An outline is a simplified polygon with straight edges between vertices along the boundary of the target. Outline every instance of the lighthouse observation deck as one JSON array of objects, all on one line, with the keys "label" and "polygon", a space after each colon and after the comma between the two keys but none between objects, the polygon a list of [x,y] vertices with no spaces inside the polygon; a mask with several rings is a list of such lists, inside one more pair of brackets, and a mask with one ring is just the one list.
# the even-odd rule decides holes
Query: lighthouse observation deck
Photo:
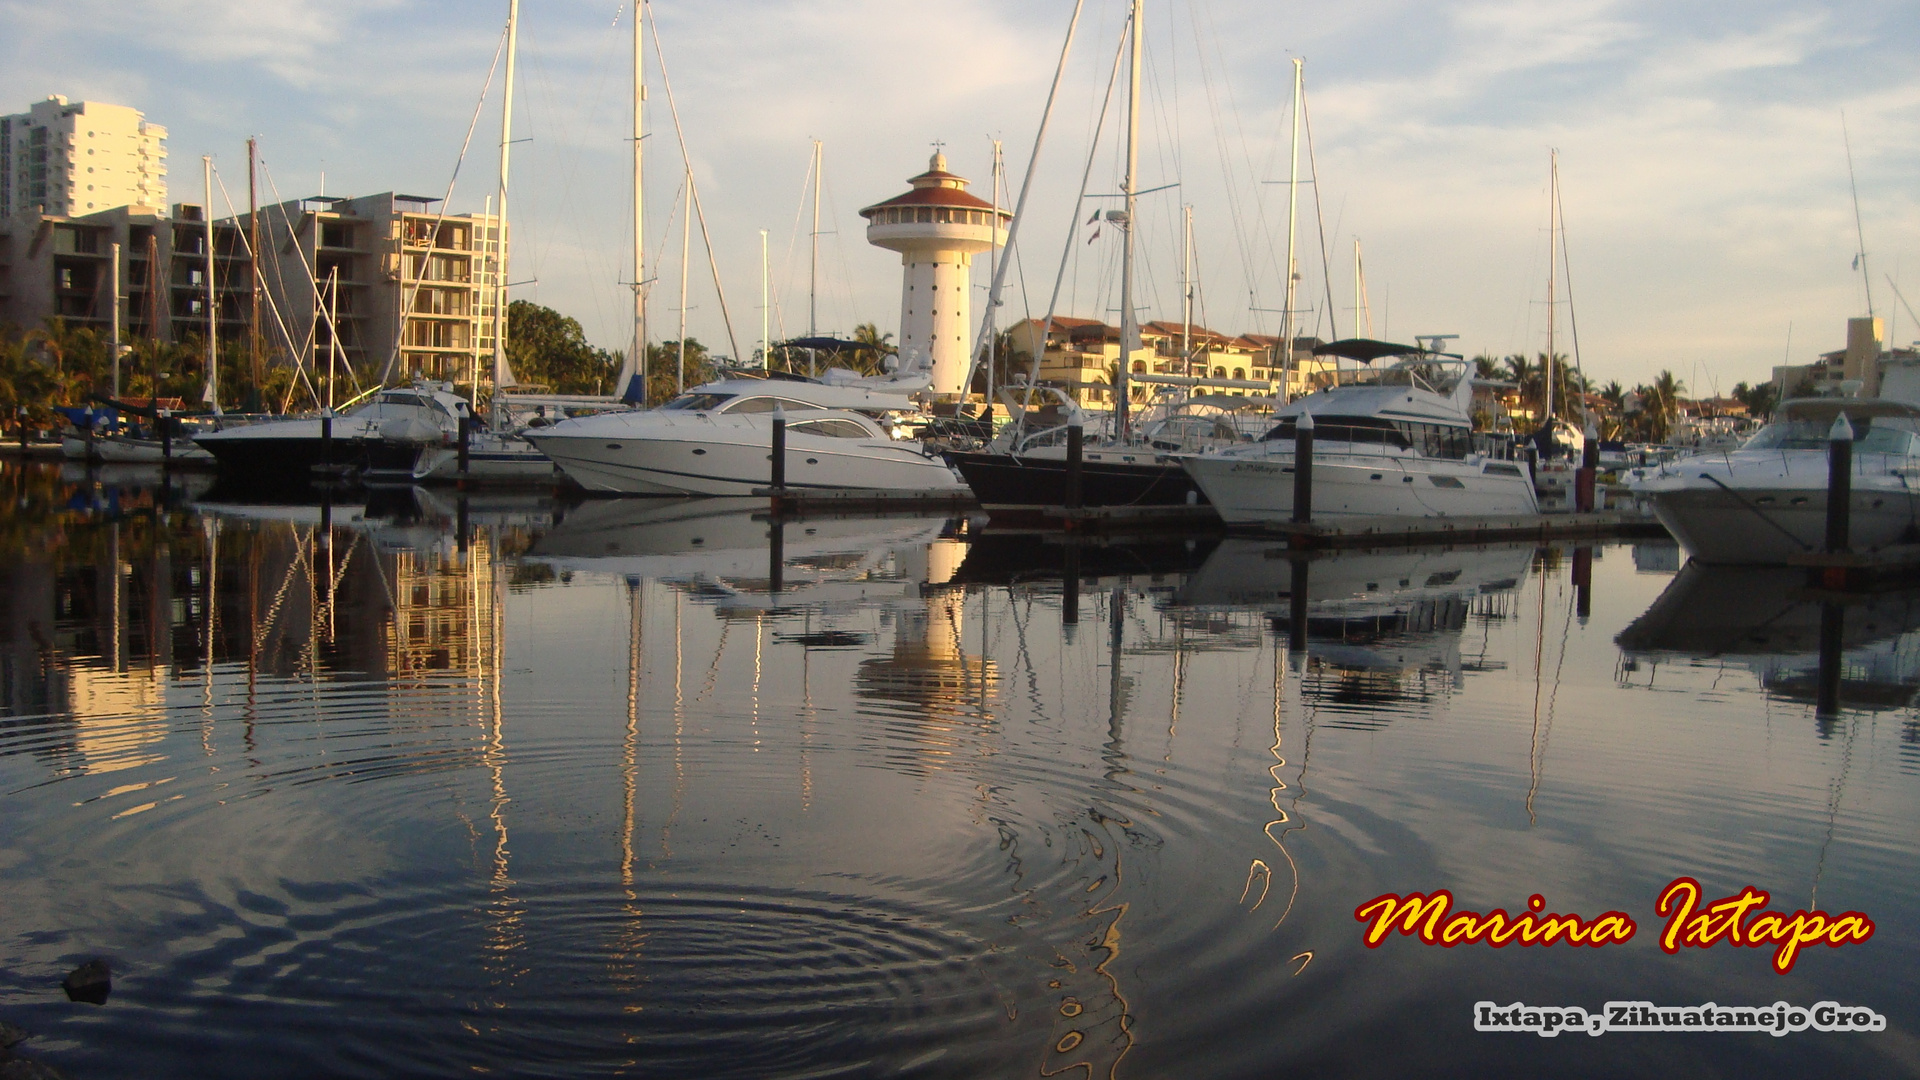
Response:
[{"label": "lighthouse observation deck", "polygon": [[1004,244],[1012,215],[967,191],[969,180],[948,171],[945,156],[936,152],[927,171],[910,179],[911,190],[859,211],[868,222],[867,237],[871,244],[902,253],[903,272],[900,344],[902,356],[923,355],[931,362],[934,392],[947,397],[961,394],[969,355],[970,325],[970,268],[974,255]]}]

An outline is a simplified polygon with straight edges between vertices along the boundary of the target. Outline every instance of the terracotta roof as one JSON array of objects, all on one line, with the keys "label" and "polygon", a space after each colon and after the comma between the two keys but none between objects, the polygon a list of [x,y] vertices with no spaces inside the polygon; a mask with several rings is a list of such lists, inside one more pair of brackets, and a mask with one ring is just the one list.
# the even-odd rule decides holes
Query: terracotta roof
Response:
[{"label": "terracotta roof", "polygon": [[[1055,315],[1052,320],[1052,327],[1057,330],[1064,330],[1090,326],[1102,325],[1100,321],[1061,315]],[[1024,321],[1038,327],[1044,325],[1046,320],[1038,318],[1032,318]]]},{"label": "terracotta roof", "polygon": [[[993,210],[993,204],[958,188],[949,187],[927,187],[913,189],[900,195],[860,210],[859,215],[870,218],[875,212],[889,207],[926,205],[933,206],[963,207],[972,209]],[[1000,211],[1002,218],[1011,219],[1011,212],[1004,207]]]}]

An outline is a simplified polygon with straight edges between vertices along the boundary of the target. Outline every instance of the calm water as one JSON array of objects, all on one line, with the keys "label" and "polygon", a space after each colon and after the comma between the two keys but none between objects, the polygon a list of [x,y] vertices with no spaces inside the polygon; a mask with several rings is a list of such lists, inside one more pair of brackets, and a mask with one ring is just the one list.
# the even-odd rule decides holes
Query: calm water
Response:
[{"label": "calm water", "polygon": [[[756,503],[596,501],[558,510],[547,499],[406,494],[334,505],[245,505],[213,492],[6,463],[0,481],[0,1015],[38,1033],[27,1048],[78,1077],[654,1076],[1899,1075],[1920,1073],[1920,874],[1920,595],[1891,594],[1846,615],[1837,712],[1816,711],[1821,608],[1794,600],[1791,574],[1682,571],[1670,545],[1593,548],[1584,615],[1574,548],[1347,554],[1309,566],[1305,654],[1292,653],[1294,567],[1266,543],[1208,538],[1079,550],[930,517],[786,522],[777,579]],[[1642,998],[1666,1004],[1857,1001],[1890,1017],[1880,1035],[1477,1035],[1473,1001],[1583,1005]],[[1655,896],[1680,874],[1719,897],[1751,884],[1775,893],[1774,907],[1866,911],[1879,929],[1866,944],[1809,950],[1785,977],[1755,948],[1661,951]],[[1368,950],[1353,909],[1378,894],[1443,889],[1463,908],[1631,913],[1640,935],[1608,949],[1431,947],[1401,936]],[[105,1007],[68,1004],[59,978],[94,955],[112,959],[117,983]]]}]

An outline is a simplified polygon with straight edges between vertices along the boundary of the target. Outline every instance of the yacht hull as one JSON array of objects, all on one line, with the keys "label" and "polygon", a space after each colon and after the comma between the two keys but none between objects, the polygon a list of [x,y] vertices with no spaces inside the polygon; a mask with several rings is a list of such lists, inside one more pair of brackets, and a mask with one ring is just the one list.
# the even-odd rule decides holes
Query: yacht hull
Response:
[{"label": "yacht hull", "polygon": [[[1521,467],[1509,462],[1477,462],[1409,456],[1331,454],[1313,459],[1312,513],[1315,519],[1369,517],[1445,517],[1538,513],[1538,502],[1533,485]],[[1244,525],[1269,524],[1292,520],[1294,486],[1293,457],[1290,451],[1262,455],[1209,455],[1187,458],[1182,462],[1225,522]]]},{"label": "yacht hull", "polygon": [[201,441],[201,445],[215,458],[222,473],[241,479],[305,479],[321,467],[356,469],[363,467],[366,459],[366,440],[337,437],[330,442],[317,437],[291,436],[253,438],[229,441]]},{"label": "yacht hull", "polygon": [[[1703,563],[1719,565],[1783,565],[1793,556],[1820,550],[1824,544],[1828,496],[1824,488],[1734,489],[1690,487],[1650,494],[1655,515],[1691,557]],[[1872,552],[1893,544],[1920,540],[1920,493],[1869,489],[1852,492],[1848,548],[1857,552]]]},{"label": "yacht hull", "polygon": [[[1065,505],[1067,473],[1065,459],[1022,455],[977,453],[949,453],[949,461],[958,469],[988,514],[1037,512],[1040,507]],[[1207,503],[1206,497],[1178,461],[1149,454],[1125,456],[1141,460],[1112,460],[1119,455],[1101,452],[1084,457],[1081,483],[1083,506],[1160,506]]]},{"label": "yacht hull", "polygon": [[195,445],[188,436],[173,439],[170,449],[160,440],[139,438],[123,435],[96,436],[90,443],[85,437],[68,434],[62,438],[63,456],[70,460],[88,460],[108,464],[164,464],[209,466],[214,462],[212,455]]},{"label": "yacht hull", "polygon": [[[601,493],[674,496],[695,495],[750,495],[771,485],[770,427],[693,423],[660,423],[625,430],[603,427],[591,434],[529,434],[528,439],[584,489]],[[860,440],[812,436],[788,432],[786,483],[792,489],[961,493],[966,486],[948,465],[910,445],[882,439]]]}]

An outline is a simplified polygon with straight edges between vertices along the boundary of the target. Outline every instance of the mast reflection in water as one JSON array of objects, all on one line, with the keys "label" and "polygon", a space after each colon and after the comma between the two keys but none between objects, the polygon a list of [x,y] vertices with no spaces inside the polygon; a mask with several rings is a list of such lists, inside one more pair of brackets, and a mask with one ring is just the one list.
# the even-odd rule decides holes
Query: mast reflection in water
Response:
[{"label": "mast reflection in water", "polygon": [[[1920,903],[1903,885],[1919,850],[1913,605],[1899,593],[1850,603],[1828,637],[1833,702],[1819,708],[1822,610],[1771,579],[1664,568],[1619,546],[1302,554],[1265,541],[1197,536],[1139,544],[981,533],[975,520],[907,515],[768,518],[760,501],[587,501],[409,492],[260,505],[134,473],[89,475],[5,464],[0,543],[0,1016],[37,1032],[36,1052],[74,1075],[1237,1076],[1544,1072],[1562,1063],[1566,1040],[1466,1038],[1473,1000],[1863,1001],[1911,1029],[1920,988],[1909,964]],[[1728,890],[1756,882],[1785,904],[1869,911],[1880,929],[1868,947],[1804,954],[1787,989],[1749,949],[1670,957],[1641,942],[1600,954],[1361,944],[1352,909],[1380,893],[1450,889],[1462,906],[1635,912],[1679,873]],[[1894,1075],[1905,1044],[1870,1038],[1639,1042],[1617,1036],[1575,1046],[1595,1074]],[[92,955],[114,962],[112,1004],[80,1013],[53,988]]]}]

